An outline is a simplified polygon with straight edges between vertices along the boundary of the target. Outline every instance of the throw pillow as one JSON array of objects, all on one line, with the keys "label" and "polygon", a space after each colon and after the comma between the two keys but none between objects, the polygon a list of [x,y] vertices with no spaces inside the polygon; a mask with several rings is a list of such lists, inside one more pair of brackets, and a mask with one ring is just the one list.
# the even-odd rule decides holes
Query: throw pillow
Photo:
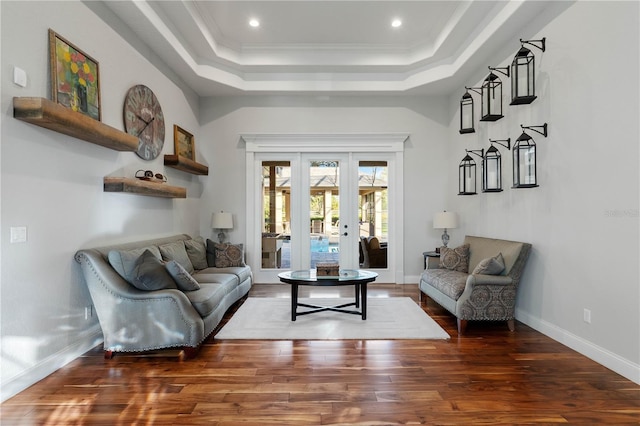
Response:
[{"label": "throw pillow", "polygon": [[163,260],[168,261],[175,260],[183,266],[190,274],[195,271],[193,266],[186,251],[184,241],[175,241],[175,242],[164,244],[159,247],[160,252]]},{"label": "throw pillow", "polygon": [[119,275],[129,283],[133,284],[134,277],[133,272],[137,261],[143,253],[147,250],[154,254],[156,258],[160,259],[161,255],[160,252],[156,246],[148,246],[148,247],[126,250],[111,250],[108,254],[108,260],[112,267],[117,271]]},{"label": "throw pillow", "polygon": [[215,249],[215,267],[219,268],[230,267],[240,267],[245,266],[243,248],[243,244],[214,243],[213,242]]},{"label": "throw pillow", "polygon": [[211,239],[207,239],[206,242],[206,250],[207,262],[209,267],[215,267],[215,248],[214,244],[215,244]]},{"label": "throw pillow", "polygon": [[134,277],[132,284],[137,288],[141,290],[150,291],[170,288],[174,289],[177,288],[174,281],[165,268],[163,262],[156,257],[151,251],[147,250],[137,259],[133,272]]},{"label": "throw pillow", "polygon": [[166,269],[177,285],[178,289],[182,291],[192,291],[200,289],[200,285],[179,263],[174,260],[169,262],[165,265]]},{"label": "throw pillow", "polygon": [[198,237],[190,240],[185,240],[184,243],[187,254],[195,270],[199,270],[206,269],[208,266],[206,255],[206,248],[204,240],[202,237]]},{"label": "throw pillow", "polygon": [[469,263],[469,253],[470,245],[466,244],[452,249],[443,246],[440,250],[440,268],[445,268],[445,269],[468,273]]},{"label": "throw pillow", "polygon": [[497,256],[481,260],[478,264],[474,269],[472,273],[473,274],[498,275],[505,269],[504,259],[501,252]]}]

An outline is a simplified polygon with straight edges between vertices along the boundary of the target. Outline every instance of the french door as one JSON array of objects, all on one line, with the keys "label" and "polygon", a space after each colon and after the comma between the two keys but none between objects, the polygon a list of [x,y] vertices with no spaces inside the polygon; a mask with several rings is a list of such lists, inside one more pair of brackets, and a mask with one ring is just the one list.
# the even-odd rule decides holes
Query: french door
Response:
[{"label": "french door", "polygon": [[277,275],[281,271],[314,268],[319,263],[339,263],[341,269],[372,269],[379,274],[378,282],[401,282],[402,269],[396,261],[402,253],[401,230],[401,180],[395,153],[358,152],[342,148],[335,150],[311,150],[307,144],[296,152],[258,152],[248,142],[247,161],[247,245],[248,261],[253,270],[255,283],[278,282]]}]

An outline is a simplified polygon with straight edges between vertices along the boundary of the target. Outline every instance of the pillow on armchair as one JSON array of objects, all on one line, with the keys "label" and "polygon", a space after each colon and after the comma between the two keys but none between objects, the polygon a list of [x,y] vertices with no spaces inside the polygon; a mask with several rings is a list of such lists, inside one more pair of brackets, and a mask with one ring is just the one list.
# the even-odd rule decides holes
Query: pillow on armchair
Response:
[{"label": "pillow on armchair", "polygon": [[494,257],[484,259],[478,263],[471,274],[497,275],[499,275],[505,268],[505,264],[504,259],[501,252]]},{"label": "pillow on armchair", "polygon": [[465,244],[453,249],[446,247],[442,247],[440,250],[440,268],[466,273],[468,273],[469,266],[470,248],[470,244]]}]

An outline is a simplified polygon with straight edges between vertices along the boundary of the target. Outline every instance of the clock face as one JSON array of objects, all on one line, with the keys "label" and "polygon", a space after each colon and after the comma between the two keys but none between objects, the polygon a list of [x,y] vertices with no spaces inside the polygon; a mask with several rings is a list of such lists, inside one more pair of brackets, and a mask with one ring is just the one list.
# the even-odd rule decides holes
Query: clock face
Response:
[{"label": "clock face", "polygon": [[137,137],[139,141],[137,155],[146,160],[154,160],[161,152],[164,144],[165,132],[165,126],[163,113],[160,105],[154,93],[147,86],[141,85],[137,85],[130,88],[126,95],[124,105],[124,126],[127,133]]}]

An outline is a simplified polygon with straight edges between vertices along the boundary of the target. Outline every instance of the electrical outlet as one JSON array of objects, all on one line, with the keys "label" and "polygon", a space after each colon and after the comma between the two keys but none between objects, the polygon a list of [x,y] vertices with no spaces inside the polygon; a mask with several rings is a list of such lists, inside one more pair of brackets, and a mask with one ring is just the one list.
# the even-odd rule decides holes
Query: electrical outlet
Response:
[{"label": "electrical outlet", "polygon": [[591,322],[591,312],[590,310],[585,308],[583,314],[583,318],[584,322],[588,323],[589,325]]}]

